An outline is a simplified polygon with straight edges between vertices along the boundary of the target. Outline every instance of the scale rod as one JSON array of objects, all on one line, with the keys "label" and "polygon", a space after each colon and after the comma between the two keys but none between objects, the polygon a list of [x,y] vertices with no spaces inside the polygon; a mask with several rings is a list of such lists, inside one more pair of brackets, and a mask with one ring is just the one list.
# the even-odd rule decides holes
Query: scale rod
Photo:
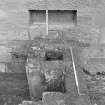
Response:
[{"label": "scale rod", "polygon": [[48,10],[46,10],[46,35],[48,35]]},{"label": "scale rod", "polygon": [[73,67],[75,78],[75,80],[77,88],[78,93],[80,96],[79,86],[77,74],[75,65],[74,60],[73,54],[72,47],[70,48],[72,59]]}]

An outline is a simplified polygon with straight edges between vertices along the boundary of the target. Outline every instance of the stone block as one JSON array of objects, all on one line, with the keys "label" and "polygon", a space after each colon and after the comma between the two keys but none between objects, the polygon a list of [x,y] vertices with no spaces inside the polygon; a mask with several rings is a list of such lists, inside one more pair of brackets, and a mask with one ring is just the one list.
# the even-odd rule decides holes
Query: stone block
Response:
[{"label": "stone block", "polygon": [[91,105],[90,100],[89,101],[88,96],[84,95],[85,96],[80,96],[75,99],[74,102],[75,105]]},{"label": "stone block", "polygon": [[42,105],[42,101],[36,101],[38,102],[32,101],[23,101],[21,105]]},{"label": "stone block", "polygon": [[65,105],[64,96],[62,93],[58,92],[45,92],[44,91],[42,100],[44,105]]}]

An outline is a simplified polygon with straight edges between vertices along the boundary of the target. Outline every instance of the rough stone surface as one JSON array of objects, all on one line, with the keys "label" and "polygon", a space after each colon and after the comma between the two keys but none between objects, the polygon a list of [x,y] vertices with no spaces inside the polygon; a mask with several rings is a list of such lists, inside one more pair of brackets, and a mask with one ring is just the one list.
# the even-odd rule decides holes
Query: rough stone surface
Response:
[{"label": "rough stone surface", "polygon": [[[78,10],[78,14],[77,18],[78,22],[78,25],[83,25],[84,27],[91,26],[94,28],[95,26],[96,25],[99,29],[100,30],[104,28],[104,16],[105,18],[104,12],[104,8],[105,2],[102,0],[100,2],[97,0],[92,1],[90,0],[60,0],[56,1],[52,0],[33,0],[18,0],[12,1],[14,0],[9,1],[7,0],[3,1],[1,0],[1,16],[0,21],[1,19],[0,29],[0,33],[1,39],[5,40],[22,39],[27,39],[27,34],[24,32],[27,30],[28,26],[28,16],[29,18],[28,10],[31,9],[42,9],[42,10],[47,8],[48,9],[56,9],[56,10],[60,9],[64,10],[69,9],[76,9]],[[100,32],[100,34],[103,38],[103,35],[104,31]],[[92,36],[93,35],[89,36],[92,37]],[[94,39],[94,36],[93,37]]]},{"label": "rough stone surface", "polygon": [[34,101],[24,101],[23,100],[22,105],[43,105],[41,101],[36,102]]},{"label": "rough stone surface", "polygon": [[44,105],[64,105],[65,104],[64,97],[62,93],[52,92],[44,92],[43,95],[43,99],[42,100]]},{"label": "rough stone surface", "polygon": [[91,105],[90,101],[88,96],[84,95],[84,96],[77,97],[77,98],[73,100],[75,101],[73,101],[75,105]]},{"label": "rough stone surface", "polygon": [[[97,76],[96,76],[94,81],[94,78],[90,76],[92,76],[99,71],[101,72],[105,70],[104,62],[105,64],[103,57],[104,59],[105,54],[104,53],[104,47],[103,47],[105,43],[104,38],[105,40],[105,21],[104,23],[105,14],[104,9],[105,11],[105,1],[103,0],[0,0],[0,44],[7,47],[5,42],[8,40],[17,40],[18,43],[14,45],[13,42],[10,47],[17,48],[23,40],[28,40],[29,38],[28,33],[29,21],[29,15],[28,10],[31,9],[48,9],[53,10],[53,9],[57,10],[62,9],[62,10],[73,9],[77,9],[77,26],[74,27],[74,29],[70,27],[70,29],[64,33],[65,37],[67,34],[66,40],[68,37],[74,40],[77,40],[89,43],[91,43],[93,47],[85,48],[80,52],[82,57],[81,58],[82,65],[77,64],[79,65],[78,74],[79,80],[80,82],[83,75],[80,71],[82,71],[82,70],[85,65],[85,69],[89,71],[93,75],[89,76],[85,76],[88,77],[88,82],[89,80],[93,83],[91,84],[90,82],[90,90],[91,88],[93,92],[95,88],[99,90],[97,91],[103,90],[102,93],[104,90],[104,75],[101,75],[103,76],[97,78]],[[39,25],[41,26],[36,25],[31,31],[32,38],[34,38],[34,36],[32,35],[38,36],[44,33],[45,33],[45,28],[43,28],[44,26]],[[93,99],[94,100],[93,104],[98,103],[96,104],[104,105],[104,96],[100,98],[101,94],[97,95],[92,93],[94,95],[90,95]],[[6,50],[0,54],[0,61],[3,62],[10,61],[10,57],[7,50]],[[66,28],[60,26],[59,28],[65,30],[69,28],[66,24]],[[81,81],[80,86],[80,87],[84,87],[84,83],[82,82]],[[97,44],[104,44],[98,48]],[[38,27],[37,30],[34,30],[35,27]],[[56,27],[50,26],[54,29]],[[79,100],[84,103],[82,99]],[[66,61],[66,67],[68,63]],[[68,79],[68,81],[73,81],[69,79]],[[100,81],[96,80],[100,78]],[[83,92],[83,88],[81,89],[82,91],[80,92]],[[100,99],[100,101],[95,100]],[[79,62],[77,59],[77,63]],[[78,104],[78,102],[74,104]],[[93,46],[95,45],[96,47]]]},{"label": "rough stone surface", "polygon": [[17,73],[0,73],[0,83],[1,81],[0,90],[0,104],[3,105],[5,104],[10,105],[17,105],[23,101],[24,100],[29,100],[30,98],[30,96],[28,84],[26,74],[22,73],[24,74],[19,73],[21,74]]},{"label": "rough stone surface", "polygon": [[95,44],[94,46],[86,47],[88,48],[83,48],[80,55],[80,60],[81,58],[82,63],[87,70],[93,74],[94,74],[99,71],[101,72],[104,71],[105,67],[104,65],[105,59],[105,54],[103,53],[105,53],[104,49],[104,45],[102,46],[103,45],[98,45],[96,46]]}]

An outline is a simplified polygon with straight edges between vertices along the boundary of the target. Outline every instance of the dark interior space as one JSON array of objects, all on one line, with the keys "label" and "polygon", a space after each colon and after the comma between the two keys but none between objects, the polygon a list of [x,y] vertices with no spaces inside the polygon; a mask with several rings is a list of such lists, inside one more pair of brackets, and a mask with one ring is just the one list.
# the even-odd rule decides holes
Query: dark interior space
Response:
[{"label": "dark interior space", "polygon": [[35,23],[45,23],[46,21],[46,10],[29,10],[29,24],[31,25]]},{"label": "dark interior space", "polygon": [[48,61],[59,60],[63,60],[63,53],[60,51],[53,51],[49,50],[51,51],[46,51],[45,56],[45,60]]},{"label": "dark interior space", "polygon": [[62,75],[62,76],[56,79],[53,79],[46,83],[48,84],[46,85],[47,87],[45,91],[50,92],[58,92],[65,93],[66,91],[65,86],[65,82],[64,75]]},{"label": "dark interior space", "polygon": [[77,10],[49,10],[48,13],[48,24],[60,24],[61,23],[66,24],[71,24],[72,23],[76,24],[77,22]]},{"label": "dark interior space", "polygon": [[[50,75],[53,75],[53,78],[49,81],[46,83],[46,88],[47,86],[46,91],[51,92],[60,92],[64,93],[66,91],[65,88],[65,77],[63,73],[58,76],[57,74],[59,71],[63,71],[61,70],[55,70],[57,69],[55,66],[54,70],[52,70],[48,71],[51,73],[51,71],[53,71],[53,74]],[[63,56],[63,52],[58,50],[49,50],[45,52],[45,61],[52,62],[52,61],[55,62],[53,61],[57,62],[55,61],[59,62],[59,61],[63,62],[64,58]]]}]

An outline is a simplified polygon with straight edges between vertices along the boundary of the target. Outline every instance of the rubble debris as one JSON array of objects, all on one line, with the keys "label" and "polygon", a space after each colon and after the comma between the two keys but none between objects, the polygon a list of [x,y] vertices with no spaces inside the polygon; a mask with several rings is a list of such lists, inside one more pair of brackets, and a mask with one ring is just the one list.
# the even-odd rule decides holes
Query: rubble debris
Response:
[{"label": "rubble debris", "polygon": [[[66,105],[65,98],[64,99],[64,94],[70,94],[70,97],[76,97],[78,93],[77,92],[74,75],[72,64],[72,59],[70,51],[70,47],[77,44],[71,44],[65,40],[62,41],[62,37],[61,40],[53,39],[55,40],[47,39],[35,39],[33,42],[32,46],[28,55],[27,64],[27,71],[29,71],[29,73],[27,74],[29,82],[30,90],[31,94],[33,94],[33,96],[32,100],[37,101],[42,100],[42,103],[45,105]],[[43,79],[45,82],[44,86],[42,86],[41,79],[40,77],[36,77],[39,75],[35,72],[41,72],[44,74],[45,78],[46,79]],[[82,100],[82,103],[84,103],[84,100],[80,98],[76,101],[80,100]],[[72,105],[79,105],[75,103],[75,104]],[[32,65],[30,68],[29,65]],[[77,43],[75,42],[73,41],[73,43]],[[71,103],[67,104],[67,105],[71,105],[69,104]],[[61,42],[65,41],[64,42],[64,43]],[[70,98],[67,99],[70,100]],[[81,103],[81,101],[79,102]]]},{"label": "rubble debris", "polygon": [[100,105],[104,105],[105,103],[105,73],[103,72],[97,72],[93,74],[92,74],[87,70],[83,70],[84,72],[85,78],[83,79],[85,79],[87,84],[88,94],[90,98],[92,104],[94,105],[95,104]]},{"label": "rubble debris", "polygon": [[84,68],[82,68],[84,73],[88,75],[91,75],[91,73],[87,70]]}]

